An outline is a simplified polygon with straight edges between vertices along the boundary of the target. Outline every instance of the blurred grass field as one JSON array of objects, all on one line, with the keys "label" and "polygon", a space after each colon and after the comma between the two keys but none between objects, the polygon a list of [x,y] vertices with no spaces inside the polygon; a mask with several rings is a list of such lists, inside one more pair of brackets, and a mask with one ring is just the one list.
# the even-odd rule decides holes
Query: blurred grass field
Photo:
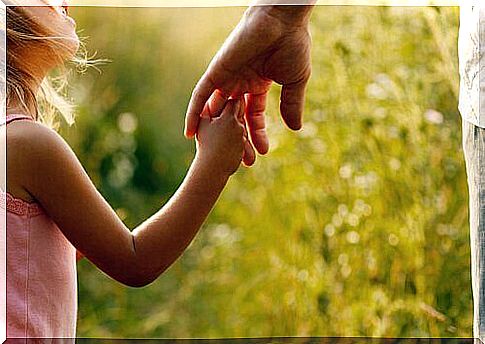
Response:
[{"label": "blurred grass field", "polygon": [[[313,75],[308,89],[304,130],[294,134],[285,128],[278,116],[278,87],[274,86],[267,113],[271,150],[267,156],[259,158],[256,167],[240,170],[231,181],[203,229],[183,257],[152,285],[141,289],[128,289],[107,277],[86,260],[79,264],[79,337],[155,338],[181,337],[330,336],[445,337],[472,336],[472,312],[466,179],[461,146],[461,123],[457,108],[458,82],[457,55],[458,7],[353,7],[322,6],[315,9],[311,23],[313,42]],[[182,137],[184,114],[192,88],[243,12],[244,8],[140,9],[80,7],[72,11],[90,52],[113,61],[101,67],[102,74],[93,69],[76,77],[71,94],[79,105],[77,123],[71,128],[63,126],[61,133],[70,142],[95,184],[124,221],[132,229],[158,210],[180,184],[194,153],[194,144]]]}]

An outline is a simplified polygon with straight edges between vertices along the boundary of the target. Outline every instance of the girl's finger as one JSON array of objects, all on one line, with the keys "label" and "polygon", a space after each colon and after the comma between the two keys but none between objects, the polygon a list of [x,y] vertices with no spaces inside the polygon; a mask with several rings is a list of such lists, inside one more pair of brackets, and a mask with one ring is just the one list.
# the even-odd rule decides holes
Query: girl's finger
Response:
[{"label": "girl's finger", "polygon": [[222,111],[221,116],[220,114],[221,119],[233,119],[235,118],[235,114],[239,112],[240,110],[241,104],[240,100],[236,99],[229,99],[226,103],[226,105]]}]

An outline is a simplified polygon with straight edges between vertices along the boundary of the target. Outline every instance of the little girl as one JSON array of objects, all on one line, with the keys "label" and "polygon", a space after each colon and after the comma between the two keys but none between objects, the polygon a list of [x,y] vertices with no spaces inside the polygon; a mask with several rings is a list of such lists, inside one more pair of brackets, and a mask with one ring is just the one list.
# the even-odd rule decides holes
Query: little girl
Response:
[{"label": "little girl", "polygon": [[2,209],[6,209],[7,229],[7,338],[75,338],[77,305],[76,249],[105,273],[119,282],[132,287],[142,287],[152,282],[170,266],[183,252],[197,233],[230,177],[240,165],[246,140],[243,122],[244,108],[243,100],[229,100],[219,117],[201,119],[197,137],[197,151],[186,177],[179,189],[166,205],[132,232],[126,227],[95,187],[68,144],[52,129],[37,119],[45,117],[40,109],[37,97],[49,71],[74,57],[79,47],[74,20],[68,16],[66,4],[55,4],[50,0],[29,0],[36,7],[7,6],[7,114],[5,123],[8,127],[7,144],[7,192],[2,191]]}]

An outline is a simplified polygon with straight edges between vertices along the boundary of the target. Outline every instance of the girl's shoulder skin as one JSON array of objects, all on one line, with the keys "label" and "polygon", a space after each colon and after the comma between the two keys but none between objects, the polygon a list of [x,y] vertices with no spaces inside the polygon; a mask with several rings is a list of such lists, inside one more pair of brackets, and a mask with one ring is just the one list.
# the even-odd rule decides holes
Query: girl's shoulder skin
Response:
[{"label": "girl's shoulder skin", "polygon": [[[2,161],[8,162],[6,167],[8,179],[6,191],[14,197],[29,203],[35,202],[35,199],[23,186],[22,178],[25,178],[25,172],[28,172],[30,164],[24,160],[26,156],[25,152],[33,142],[28,139],[36,136],[32,136],[40,133],[38,131],[50,129],[41,124],[30,121],[23,120],[21,121],[13,121],[6,126],[2,126],[0,130],[0,138],[6,140],[7,147],[6,151],[8,152],[5,161],[4,152],[2,149]],[[8,133],[5,138],[5,133]]]}]

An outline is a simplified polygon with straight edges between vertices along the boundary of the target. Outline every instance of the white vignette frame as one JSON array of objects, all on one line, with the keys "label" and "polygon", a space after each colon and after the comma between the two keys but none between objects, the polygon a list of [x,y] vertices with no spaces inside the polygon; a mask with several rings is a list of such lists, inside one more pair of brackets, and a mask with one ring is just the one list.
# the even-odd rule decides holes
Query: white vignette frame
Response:
[{"label": "white vignette frame", "polygon": [[[101,0],[70,0],[70,6],[123,7],[175,7],[179,8],[208,7],[248,7],[256,1],[240,0],[235,1],[227,0],[114,0],[107,1]],[[317,0],[316,5],[322,5],[347,6],[352,5],[359,6],[461,6],[474,4],[475,0]],[[6,338],[6,235],[6,208],[0,206],[0,321],[0,343],[5,342]],[[6,121],[6,50],[6,3],[10,0],[0,0],[0,112],[0,124]],[[6,130],[0,130],[0,190],[6,191],[7,180],[6,143]],[[259,5],[306,5],[306,0],[256,0]],[[0,193],[0,204],[6,205],[6,193]],[[27,1],[22,1],[22,6],[33,6]]]},{"label": "white vignette frame", "polygon": [[[0,276],[0,340],[2,344],[6,339],[6,282],[6,207],[6,194],[0,193]],[[4,123],[6,119],[6,32],[6,7],[4,3],[0,1],[0,89],[0,123]],[[0,155],[1,159],[0,166],[0,190],[6,191],[6,125],[3,131],[0,127]]]}]

